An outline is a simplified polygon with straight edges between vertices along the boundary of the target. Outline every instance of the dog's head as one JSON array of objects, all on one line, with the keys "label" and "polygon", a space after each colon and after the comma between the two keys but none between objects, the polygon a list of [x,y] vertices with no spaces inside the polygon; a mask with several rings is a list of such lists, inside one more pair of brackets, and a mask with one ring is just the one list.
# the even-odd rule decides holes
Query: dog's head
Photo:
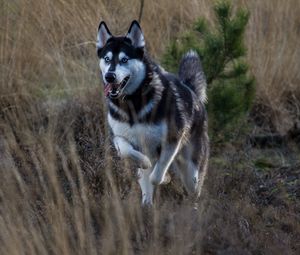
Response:
[{"label": "dog's head", "polygon": [[137,21],[133,21],[126,36],[122,37],[116,37],[111,34],[106,24],[102,21],[99,25],[97,39],[97,53],[100,60],[100,68],[104,84],[105,95],[111,98],[117,98],[123,95],[130,95],[137,89],[145,78],[146,68],[143,62],[144,51],[145,43],[142,31]]}]

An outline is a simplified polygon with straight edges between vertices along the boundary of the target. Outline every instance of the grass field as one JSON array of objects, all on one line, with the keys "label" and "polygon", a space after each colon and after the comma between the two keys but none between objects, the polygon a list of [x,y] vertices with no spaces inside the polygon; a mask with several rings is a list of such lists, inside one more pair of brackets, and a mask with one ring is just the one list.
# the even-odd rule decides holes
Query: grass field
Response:
[{"label": "grass field", "polygon": [[[256,79],[256,99],[248,121],[233,131],[232,140],[222,144],[212,144],[209,172],[205,183],[204,194],[196,205],[191,203],[180,186],[173,182],[157,189],[154,209],[141,208],[136,174],[128,163],[120,160],[115,154],[109,140],[95,48],[96,31],[100,20],[105,20],[113,33],[120,34],[126,32],[132,19],[138,19],[140,1],[102,0],[77,1],[51,0],[31,0],[7,1],[1,0],[0,5],[0,209],[0,254],[188,254],[300,254],[300,154],[299,150],[300,108],[300,28],[300,5],[298,0],[233,0],[234,6],[246,6],[251,12],[246,39],[251,70]],[[212,0],[160,1],[145,1],[141,24],[144,31],[149,52],[159,61],[169,41],[191,27],[194,20],[201,15],[212,21]],[[262,148],[253,146],[248,138],[252,135],[271,133],[277,134],[284,140],[278,145]]]}]

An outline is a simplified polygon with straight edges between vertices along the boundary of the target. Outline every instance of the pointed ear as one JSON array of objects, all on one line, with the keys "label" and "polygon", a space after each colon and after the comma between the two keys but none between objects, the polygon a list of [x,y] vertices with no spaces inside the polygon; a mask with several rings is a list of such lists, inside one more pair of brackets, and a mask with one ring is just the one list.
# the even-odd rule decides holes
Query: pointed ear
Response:
[{"label": "pointed ear", "polygon": [[144,36],[140,26],[138,22],[135,19],[131,24],[131,25],[126,36],[127,39],[128,37],[131,41],[133,46],[137,48],[144,48],[145,46]]},{"label": "pointed ear", "polygon": [[102,49],[107,42],[112,36],[112,35],[109,30],[107,26],[103,20],[99,25],[97,37],[97,42],[96,47],[97,45],[97,50]]}]

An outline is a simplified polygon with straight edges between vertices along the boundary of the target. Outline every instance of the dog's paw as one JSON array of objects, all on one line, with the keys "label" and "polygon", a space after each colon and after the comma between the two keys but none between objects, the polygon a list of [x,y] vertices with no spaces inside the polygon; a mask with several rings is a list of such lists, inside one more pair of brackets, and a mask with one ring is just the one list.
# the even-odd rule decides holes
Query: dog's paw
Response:
[{"label": "dog's paw", "polygon": [[150,176],[150,180],[153,185],[165,185],[170,183],[171,179],[170,175],[168,173],[164,176],[163,177],[159,176],[156,175],[152,173]]},{"label": "dog's paw", "polygon": [[135,163],[138,168],[144,169],[148,169],[152,167],[152,164],[149,158],[145,155],[138,151],[135,150],[131,152],[130,157]]},{"label": "dog's paw", "polygon": [[150,160],[147,156],[144,155],[141,161],[141,163],[140,168],[144,169],[148,169],[152,167],[152,164]]},{"label": "dog's paw", "polygon": [[150,175],[150,180],[153,185],[158,185],[162,184],[164,179],[163,176],[159,175],[155,170],[155,167],[154,169]]},{"label": "dog's paw", "polygon": [[171,181],[171,177],[169,173],[166,173],[161,184],[166,185],[170,183]]}]

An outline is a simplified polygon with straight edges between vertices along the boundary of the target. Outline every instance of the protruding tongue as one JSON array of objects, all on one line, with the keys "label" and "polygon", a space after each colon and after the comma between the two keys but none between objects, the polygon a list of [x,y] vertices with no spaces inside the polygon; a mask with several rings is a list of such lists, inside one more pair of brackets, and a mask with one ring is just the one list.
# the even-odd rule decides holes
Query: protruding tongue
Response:
[{"label": "protruding tongue", "polygon": [[108,83],[105,87],[104,89],[105,95],[105,96],[109,96],[107,95],[112,92],[116,92],[118,90],[119,86],[119,84]]},{"label": "protruding tongue", "polygon": [[111,84],[107,84],[104,89],[105,95],[106,96],[108,96],[109,92],[113,89],[112,88]]}]

